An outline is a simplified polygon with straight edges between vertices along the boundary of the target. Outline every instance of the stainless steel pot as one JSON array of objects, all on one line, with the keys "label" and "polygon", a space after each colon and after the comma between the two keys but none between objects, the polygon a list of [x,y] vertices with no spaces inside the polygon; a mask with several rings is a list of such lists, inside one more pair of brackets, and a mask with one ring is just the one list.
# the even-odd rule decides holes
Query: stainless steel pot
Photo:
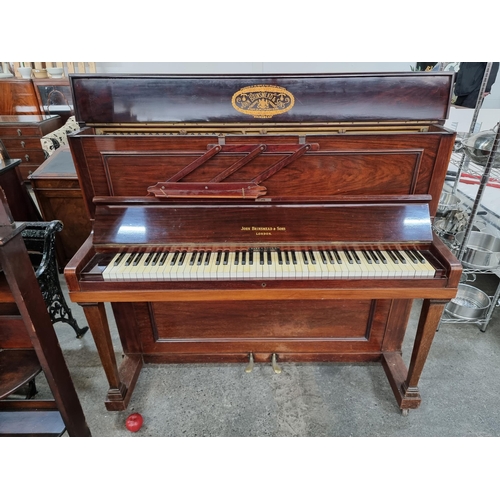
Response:
[{"label": "stainless steel pot", "polygon": [[462,319],[480,319],[484,317],[491,304],[491,300],[486,293],[473,286],[465,284],[459,284],[456,297],[448,303],[445,309],[452,316]]},{"label": "stainless steel pot", "polygon": [[[489,130],[480,132],[470,136],[463,141],[463,149],[472,161],[482,166],[486,165],[489,156],[491,152],[496,134],[496,130]],[[500,168],[500,155],[498,151],[493,160],[492,168]]]},{"label": "stainless steel pot", "polygon": [[[462,260],[462,264],[474,269],[491,269],[500,266],[500,239],[490,234],[477,231],[471,231]],[[463,231],[456,234],[455,239],[458,244],[462,246],[466,232]]]},{"label": "stainless steel pot", "polygon": [[460,198],[457,196],[450,193],[442,193],[439,200],[436,215],[438,217],[445,217],[452,211],[458,209],[460,202]]}]

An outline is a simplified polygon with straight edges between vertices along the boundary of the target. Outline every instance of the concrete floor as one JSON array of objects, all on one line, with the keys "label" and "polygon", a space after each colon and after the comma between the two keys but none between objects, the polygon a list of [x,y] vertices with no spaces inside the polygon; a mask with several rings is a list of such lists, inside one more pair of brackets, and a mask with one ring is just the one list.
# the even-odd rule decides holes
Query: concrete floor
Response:
[{"label": "concrete floor", "polygon": [[[122,412],[108,412],[103,405],[107,384],[90,331],[81,339],[76,339],[72,328],[63,323],[56,324],[55,328],[92,434],[96,436],[127,436],[134,437],[159,436],[394,436],[500,436],[500,308],[497,308],[485,333],[475,325],[461,324],[442,324],[435,338],[419,384],[422,400],[421,406],[406,417],[401,415],[381,364],[337,364],[331,363],[281,364],[282,374],[275,374],[270,365],[257,364],[252,374],[245,373],[243,364],[192,364],[146,365],[142,370],[128,409]],[[416,301],[408,329],[403,353],[408,364],[420,302]],[[124,423],[127,415],[138,411],[144,416],[144,426],[134,435],[126,430]],[[82,309],[68,301],[80,325],[86,324]],[[113,325],[112,330],[117,357],[120,358],[120,345]],[[46,390],[45,381],[39,377],[37,382],[42,398]]]}]

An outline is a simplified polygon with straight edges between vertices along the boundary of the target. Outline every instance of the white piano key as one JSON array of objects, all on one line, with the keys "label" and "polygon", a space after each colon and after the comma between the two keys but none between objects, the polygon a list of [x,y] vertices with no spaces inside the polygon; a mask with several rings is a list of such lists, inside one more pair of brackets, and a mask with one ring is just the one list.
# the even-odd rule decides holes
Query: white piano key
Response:
[{"label": "white piano key", "polygon": [[[360,264],[362,274],[362,278],[375,278],[377,275],[377,270],[375,266],[371,260],[369,261],[366,256],[363,252],[358,250],[356,253],[361,263]],[[379,272],[378,274],[380,274],[380,270]]]},{"label": "white piano key", "polygon": [[217,257],[217,251],[212,251],[210,254],[209,263],[207,264],[207,268],[204,274],[205,278],[210,280],[214,280],[217,279],[217,269],[215,264]]},{"label": "white piano key", "polygon": [[155,252],[148,252],[148,257],[144,260],[143,264],[142,275],[141,279],[144,280],[149,280],[153,279],[152,274],[153,274],[152,269],[153,269],[152,264],[153,259],[155,255]]},{"label": "white piano key", "polygon": [[121,265],[120,271],[121,279],[126,280],[130,280],[131,278],[131,272],[133,264],[133,262],[137,255],[137,253],[130,253],[125,257],[124,262],[122,267]]},{"label": "white piano key", "polygon": [[400,277],[400,275],[401,271],[393,261],[390,255],[385,251],[381,251],[382,254],[386,260],[387,264],[386,264],[389,270],[389,277],[392,278]]},{"label": "white piano key", "polygon": [[283,264],[284,266],[283,257],[283,253],[279,250],[275,252],[276,261],[275,262],[275,275],[276,279],[283,279]]},{"label": "white piano key", "polygon": [[421,277],[425,277],[429,278],[430,277],[434,277],[435,273],[435,269],[434,268],[425,258],[419,251],[415,250],[413,250],[413,252],[416,256],[418,260],[418,264],[417,265],[420,272]]},{"label": "white piano key", "polygon": [[153,267],[155,268],[154,275],[154,280],[171,280],[171,274],[172,267],[171,269],[170,263],[174,257],[175,251],[170,252],[164,251],[166,252],[159,252],[158,258],[155,265]]},{"label": "white piano key", "polygon": [[229,253],[229,251],[223,251],[222,255],[219,268],[217,274],[218,279],[228,280],[231,279],[231,259]]},{"label": "white piano key", "polygon": [[144,270],[144,263],[146,259],[149,255],[149,253],[138,253],[138,256],[134,260],[131,269],[129,270],[130,280],[144,280],[143,274]]},{"label": "white piano key", "polygon": [[106,280],[111,280],[116,279],[116,270],[117,270],[119,266],[118,267],[120,256],[123,260],[124,253],[117,253],[113,258],[109,264],[107,266],[103,272],[103,279]]}]

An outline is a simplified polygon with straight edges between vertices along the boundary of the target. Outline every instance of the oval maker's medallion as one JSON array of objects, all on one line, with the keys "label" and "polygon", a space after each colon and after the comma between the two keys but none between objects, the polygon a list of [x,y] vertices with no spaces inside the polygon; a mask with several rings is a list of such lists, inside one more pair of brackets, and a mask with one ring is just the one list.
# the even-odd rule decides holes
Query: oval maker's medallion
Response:
[{"label": "oval maker's medallion", "polygon": [[251,115],[256,118],[270,118],[278,114],[284,113],[290,110],[294,105],[294,97],[291,92],[281,87],[270,85],[256,85],[242,88],[233,95],[232,100],[233,107],[238,111],[245,114]]}]

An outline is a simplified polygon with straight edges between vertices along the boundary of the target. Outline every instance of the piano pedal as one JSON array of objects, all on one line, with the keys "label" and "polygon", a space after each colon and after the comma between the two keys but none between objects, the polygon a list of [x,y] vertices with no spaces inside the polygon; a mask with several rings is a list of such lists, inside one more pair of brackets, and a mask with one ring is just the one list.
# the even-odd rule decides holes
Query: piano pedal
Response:
[{"label": "piano pedal", "polygon": [[277,362],[277,357],[276,353],[273,353],[272,355],[271,364],[272,362],[272,367],[274,371],[276,374],[280,374],[282,370],[281,369],[278,365]]},{"label": "piano pedal", "polygon": [[249,362],[245,370],[246,373],[250,373],[253,371],[254,365],[254,360],[253,353],[249,353],[248,358],[249,356]]}]

